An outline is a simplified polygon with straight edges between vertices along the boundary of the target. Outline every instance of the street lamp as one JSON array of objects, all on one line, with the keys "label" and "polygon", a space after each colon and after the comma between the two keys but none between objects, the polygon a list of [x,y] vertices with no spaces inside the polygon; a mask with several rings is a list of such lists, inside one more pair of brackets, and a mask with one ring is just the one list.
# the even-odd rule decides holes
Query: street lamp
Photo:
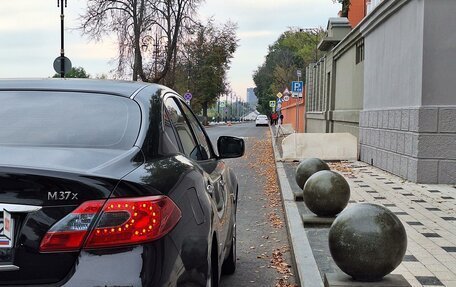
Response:
[{"label": "street lamp", "polygon": [[65,78],[65,73],[69,71],[71,68],[71,63],[69,59],[65,57],[64,42],[64,10],[67,6],[67,0],[57,0],[57,7],[60,7],[60,16],[61,36],[61,40],[60,57],[57,57],[54,61],[54,69],[56,73],[60,74],[61,78]]}]

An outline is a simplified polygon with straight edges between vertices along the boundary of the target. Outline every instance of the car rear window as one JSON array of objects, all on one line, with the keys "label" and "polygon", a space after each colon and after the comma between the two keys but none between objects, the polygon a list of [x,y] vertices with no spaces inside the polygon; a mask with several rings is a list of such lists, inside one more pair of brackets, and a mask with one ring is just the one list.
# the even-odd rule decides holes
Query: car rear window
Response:
[{"label": "car rear window", "polygon": [[138,105],[130,99],[118,96],[90,93],[30,91],[1,91],[0,96],[0,145],[29,146],[85,147],[94,148],[128,149],[133,146],[139,133],[141,117]]},{"label": "car rear window", "polygon": [[260,119],[264,119],[268,117],[265,115],[259,115],[258,118]]}]

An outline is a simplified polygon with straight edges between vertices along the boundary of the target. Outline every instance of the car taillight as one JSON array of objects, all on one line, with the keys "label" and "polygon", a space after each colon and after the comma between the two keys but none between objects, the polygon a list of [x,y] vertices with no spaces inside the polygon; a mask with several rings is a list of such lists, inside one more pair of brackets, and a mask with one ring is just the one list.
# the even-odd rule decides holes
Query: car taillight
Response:
[{"label": "car taillight", "polygon": [[[137,244],[150,241],[155,240],[167,234],[178,222],[181,217],[181,212],[172,200],[165,196],[149,196],[151,197],[131,198],[123,198],[109,199],[105,204],[105,200],[89,201],[84,203],[71,213],[58,222],[47,232],[42,241],[40,247],[40,252],[73,251],[79,250],[81,247],[89,249],[121,246]],[[95,227],[91,228],[91,224],[95,221],[97,213],[101,213]]]}]

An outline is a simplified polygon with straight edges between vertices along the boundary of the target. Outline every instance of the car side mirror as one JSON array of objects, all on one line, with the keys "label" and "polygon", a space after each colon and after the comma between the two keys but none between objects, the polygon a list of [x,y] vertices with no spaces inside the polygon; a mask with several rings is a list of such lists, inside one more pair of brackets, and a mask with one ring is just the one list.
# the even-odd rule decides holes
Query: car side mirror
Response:
[{"label": "car side mirror", "polygon": [[219,158],[223,159],[224,158],[234,158],[241,157],[244,155],[245,149],[245,144],[243,139],[235,137],[227,136],[220,136],[217,141],[217,145],[219,156]]}]

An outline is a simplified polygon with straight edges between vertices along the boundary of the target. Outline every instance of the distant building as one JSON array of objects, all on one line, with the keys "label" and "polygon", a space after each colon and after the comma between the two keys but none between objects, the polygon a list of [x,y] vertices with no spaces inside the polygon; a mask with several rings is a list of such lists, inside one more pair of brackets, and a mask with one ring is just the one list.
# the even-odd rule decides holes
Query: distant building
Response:
[{"label": "distant building", "polygon": [[255,94],[254,89],[255,88],[247,88],[247,102],[251,108],[256,108],[256,106],[258,102],[258,100]]}]

